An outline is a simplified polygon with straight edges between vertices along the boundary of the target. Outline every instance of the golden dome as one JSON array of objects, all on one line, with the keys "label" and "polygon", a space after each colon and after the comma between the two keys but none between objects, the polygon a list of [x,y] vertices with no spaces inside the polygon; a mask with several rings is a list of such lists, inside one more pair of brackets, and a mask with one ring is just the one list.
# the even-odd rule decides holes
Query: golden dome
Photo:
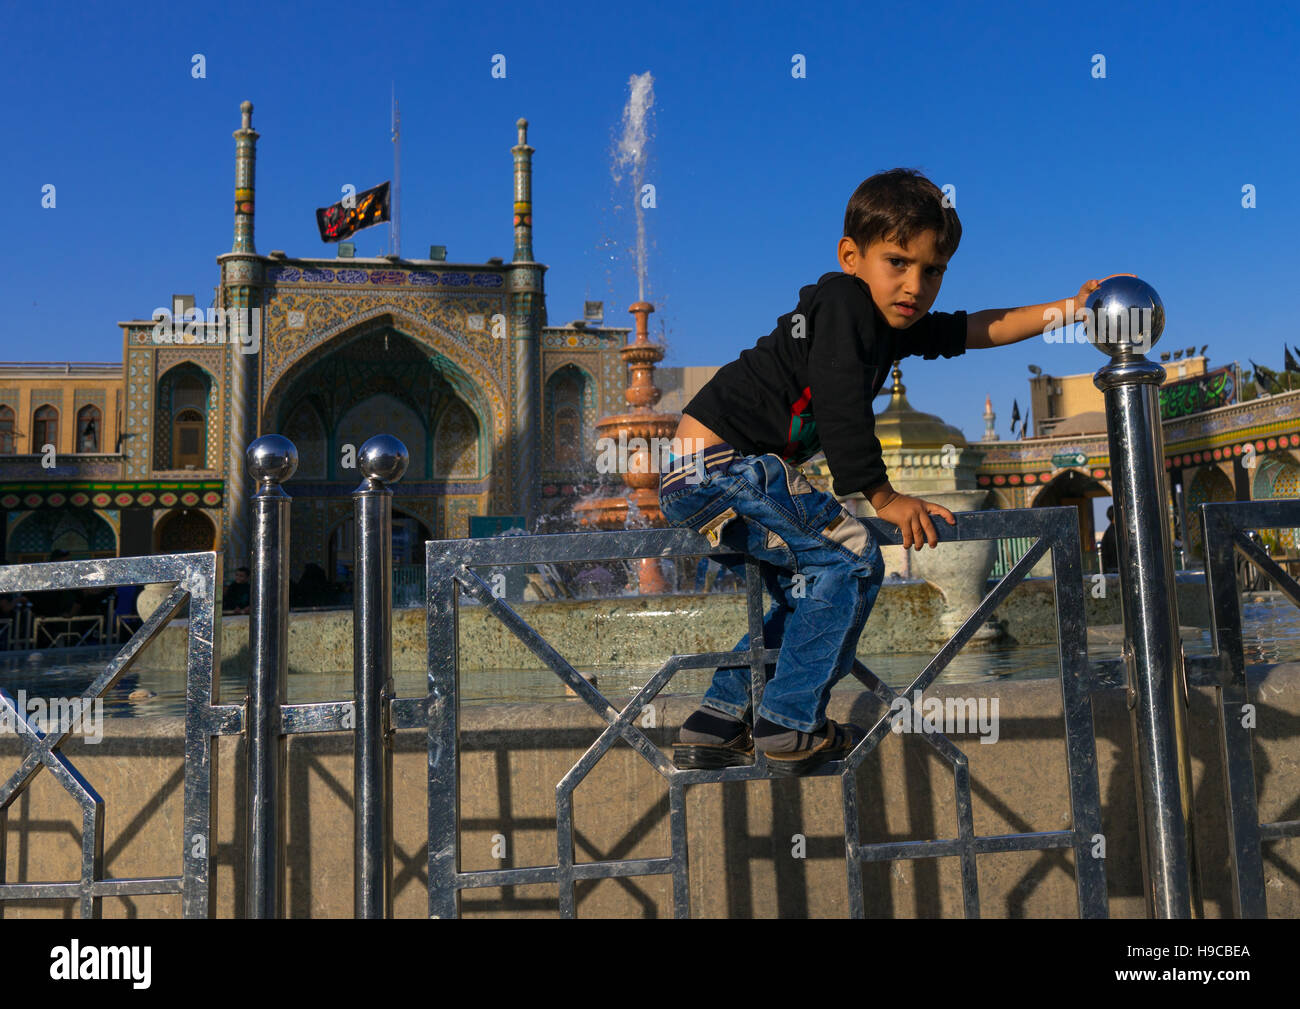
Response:
[{"label": "golden dome", "polygon": [[890,404],[875,417],[875,432],[884,450],[938,448],[950,444],[959,448],[967,447],[968,443],[960,429],[947,424],[938,416],[918,411],[907,401],[898,362],[894,362]]}]

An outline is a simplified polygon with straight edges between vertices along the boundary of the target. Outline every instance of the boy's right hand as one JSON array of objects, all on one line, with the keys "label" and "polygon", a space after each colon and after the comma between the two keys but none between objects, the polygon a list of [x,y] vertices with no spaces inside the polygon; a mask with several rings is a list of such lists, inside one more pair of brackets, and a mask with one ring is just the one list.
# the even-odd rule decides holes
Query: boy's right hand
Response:
[{"label": "boy's right hand", "polygon": [[896,493],[885,505],[876,509],[876,516],[898,526],[902,535],[902,544],[906,550],[913,547],[919,551],[928,542],[932,548],[937,548],[938,542],[937,534],[929,515],[943,516],[950,525],[955,524],[955,518],[949,510],[941,505],[918,498]]}]

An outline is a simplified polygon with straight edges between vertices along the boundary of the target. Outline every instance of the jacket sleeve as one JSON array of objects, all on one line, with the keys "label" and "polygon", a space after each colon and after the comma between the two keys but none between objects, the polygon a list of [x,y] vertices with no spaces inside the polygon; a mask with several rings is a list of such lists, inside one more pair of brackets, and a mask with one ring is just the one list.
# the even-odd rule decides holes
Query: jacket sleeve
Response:
[{"label": "jacket sleeve", "polygon": [[964,310],[953,313],[928,313],[913,326],[895,335],[895,351],[898,357],[920,356],[931,361],[941,356],[948,359],[966,353],[967,323],[967,314]]},{"label": "jacket sleeve", "polygon": [[881,446],[875,434],[873,409],[874,369],[868,362],[867,350],[878,337],[865,292],[827,287],[821,293],[810,312],[813,337],[808,360],[808,373],[817,432],[832,475],[835,493],[841,497],[868,490],[887,480]]}]

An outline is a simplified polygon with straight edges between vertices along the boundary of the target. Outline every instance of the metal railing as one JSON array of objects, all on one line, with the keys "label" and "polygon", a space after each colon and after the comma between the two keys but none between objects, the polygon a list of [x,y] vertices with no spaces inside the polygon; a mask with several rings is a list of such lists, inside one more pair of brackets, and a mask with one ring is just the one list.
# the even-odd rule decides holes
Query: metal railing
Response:
[{"label": "metal railing", "polygon": [[77,616],[75,617],[37,617],[34,622],[32,636],[32,647],[37,648],[62,648],[104,643],[104,616]]},{"label": "metal railing", "polygon": [[1300,608],[1300,586],[1267,553],[1250,531],[1293,526],[1300,520],[1300,499],[1234,503],[1207,503],[1200,507],[1206,555],[1207,590],[1211,601],[1211,634],[1216,654],[1185,658],[1189,685],[1215,687],[1219,738],[1233,883],[1234,913],[1239,917],[1267,917],[1262,842],[1300,836],[1300,819],[1260,824],[1252,749],[1252,731],[1255,711],[1243,649],[1239,560],[1244,560],[1276,586],[1290,603]]},{"label": "metal railing", "polygon": [[[213,552],[162,556],[0,566],[0,593],[21,593],[153,583],[176,583],[174,589],[77,699],[83,708],[112,689],[177,611],[189,600],[183,811],[184,829],[180,842],[181,875],[146,878],[106,878],[104,874],[104,800],[61,750],[73,728],[68,724],[42,727],[31,720],[8,693],[0,688],[0,704],[18,731],[24,752],[18,768],[0,784],[0,914],[6,901],[57,898],[77,898],[82,918],[99,917],[103,898],[156,894],[180,894],[184,917],[207,917],[211,904],[211,796],[214,736],[236,733],[242,730],[242,707],[218,704],[213,655],[219,653],[219,626],[215,619],[214,589],[220,578],[220,561]],[[67,882],[6,882],[5,842],[9,809],[42,769],[47,771],[81,808],[81,878]]]},{"label": "metal railing", "polygon": [[0,650],[18,650],[30,648],[34,618],[31,601],[19,595],[11,616],[5,618],[7,628],[0,636]]},{"label": "metal railing", "polygon": [[[429,916],[455,917],[461,889],[556,882],[561,915],[575,915],[574,885],[578,880],[663,874],[671,876],[675,916],[690,916],[684,790],[688,785],[769,779],[766,758],[759,753],[753,766],[710,770],[678,770],[634,721],[680,670],[735,666],[735,651],[671,656],[620,710],[472,571],[472,567],[727,554],[688,529],[660,529],[522,537],[506,542],[473,539],[427,543],[429,638]],[[953,769],[959,836],[949,839],[863,844],[858,835],[857,770],[889,732],[890,716],[882,716],[847,760],[826,764],[815,773],[842,777],[851,914],[864,916],[860,863],[886,859],[960,857],[965,911],[972,918],[980,913],[974,856],[981,853],[1068,848],[1074,850],[1079,911],[1083,917],[1106,917],[1105,862],[1091,853],[1102,825],[1091,707],[1091,693],[1115,685],[1087,657],[1076,510],[1066,507],[958,514],[956,526],[936,525],[941,542],[984,540],[1031,533],[1033,544],[901,695],[909,698],[926,689],[1049,548],[1056,570],[1058,635],[1072,823],[1067,830],[979,837],[974,833],[968,760],[946,735],[925,726],[924,739]],[[462,591],[477,600],[607,724],[604,731],[557,785],[557,859],[556,864],[471,872],[459,871],[457,609]],[[619,739],[624,740],[668,782],[671,852],[663,857],[576,863],[574,855],[573,792]],[[749,641],[763,642],[762,580],[758,563],[745,562]],[[761,702],[765,665],[776,662],[780,650],[753,646],[747,654],[754,711]],[[887,708],[900,696],[855,659],[854,674]],[[878,519],[864,520],[883,544],[902,543],[897,528]]]}]

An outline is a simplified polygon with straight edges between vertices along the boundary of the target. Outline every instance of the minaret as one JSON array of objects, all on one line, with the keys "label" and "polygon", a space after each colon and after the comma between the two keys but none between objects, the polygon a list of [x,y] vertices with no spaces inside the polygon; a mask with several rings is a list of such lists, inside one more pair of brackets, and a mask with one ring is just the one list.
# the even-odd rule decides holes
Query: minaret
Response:
[{"label": "minaret", "polygon": [[260,135],[251,127],[252,104],[249,100],[241,103],[242,125],[233,135],[236,140],[236,172],[234,241],[231,251],[255,254],[254,237],[254,202],[256,142]]},{"label": "minaret", "polygon": [[986,404],[983,416],[986,427],[984,435],[981,440],[985,442],[1001,440],[995,429],[995,415],[991,403],[991,397],[986,395]]},{"label": "minaret", "polygon": [[532,237],[531,158],[535,148],[528,145],[526,136],[528,121],[521,117],[516,124],[518,131],[518,143],[512,150],[514,161],[514,247],[513,262],[533,262]]},{"label": "minaret", "polygon": [[223,367],[229,425],[226,449],[223,539],[225,561],[230,570],[248,563],[248,526],[250,482],[246,469],[246,448],[259,434],[259,363],[263,358],[261,309],[265,262],[254,250],[255,160],[258,133],[251,128],[252,102],[241,103],[242,126],[232,134],[236,142],[235,215],[232,251],[217,258],[221,269],[221,307],[225,310],[231,342],[224,347]]},{"label": "minaret", "polygon": [[506,268],[511,332],[517,395],[514,405],[511,437],[514,461],[511,492],[516,504],[524,512],[528,529],[534,529],[540,492],[538,460],[541,454],[540,342],[545,319],[543,275],[546,268],[534,262],[532,235],[531,164],[534,148],[527,144],[527,120],[517,119],[518,143],[512,149],[514,169],[514,252],[511,266]]}]

